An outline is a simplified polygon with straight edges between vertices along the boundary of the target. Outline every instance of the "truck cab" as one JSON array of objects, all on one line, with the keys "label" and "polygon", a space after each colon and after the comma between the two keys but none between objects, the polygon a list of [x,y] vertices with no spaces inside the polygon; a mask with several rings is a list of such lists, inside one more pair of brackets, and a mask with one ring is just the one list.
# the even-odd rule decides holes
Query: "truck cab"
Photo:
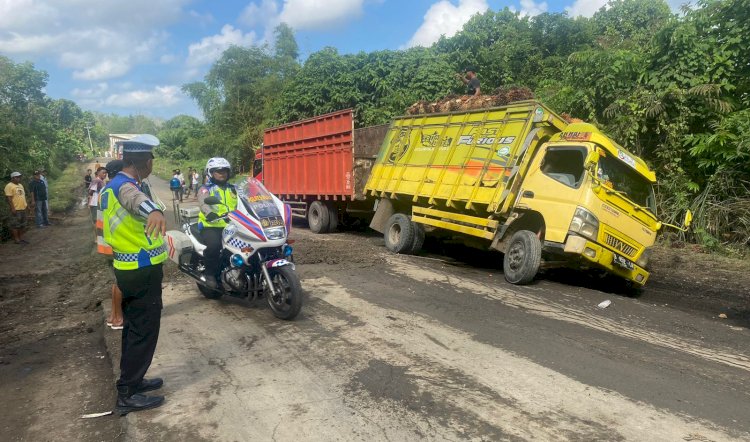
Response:
[{"label": "truck cab", "polygon": [[649,274],[647,268],[650,248],[654,243],[662,225],[657,219],[653,187],[655,175],[642,160],[618,145],[592,125],[585,123],[573,123],[549,139],[537,152],[523,181],[514,210],[519,213],[538,213],[544,221],[543,248],[547,253],[567,259],[579,260],[582,266],[602,268],[640,286],[647,281]]}]

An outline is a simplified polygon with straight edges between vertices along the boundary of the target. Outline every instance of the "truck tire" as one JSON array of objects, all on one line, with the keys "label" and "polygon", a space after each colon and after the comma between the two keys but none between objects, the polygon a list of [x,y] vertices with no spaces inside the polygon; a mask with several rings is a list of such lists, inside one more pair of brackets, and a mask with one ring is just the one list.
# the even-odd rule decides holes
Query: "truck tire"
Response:
[{"label": "truck tire", "polygon": [[329,215],[328,232],[335,232],[338,227],[338,208],[333,204],[329,204],[327,207],[329,211]]},{"label": "truck tire", "polygon": [[522,285],[530,283],[534,278],[538,272],[541,262],[541,243],[536,233],[526,230],[519,230],[513,234],[506,250],[503,264],[504,276],[507,281],[512,284]]},{"label": "truck tire", "polygon": [[330,212],[328,207],[321,202],[316,200],[310,206],[307,213],[308,223],[311,231],[318,234],[327,233],[330,225]]},{"label": "truck tire", "polygon": [[425,233],[424,226],[419,223],[412,222],[414,229],[414,237],[412,245],[410,252],[412,254],[416,254],[421,250],[425,240]]},{"label": "truck tire", "polygon": [[387,249],[397,254],[406,253],[411,253],[414,246],[415,229],[415,225],[405,214],[397,213],[390,217],[386,224],[384,235],[385,243]]}]

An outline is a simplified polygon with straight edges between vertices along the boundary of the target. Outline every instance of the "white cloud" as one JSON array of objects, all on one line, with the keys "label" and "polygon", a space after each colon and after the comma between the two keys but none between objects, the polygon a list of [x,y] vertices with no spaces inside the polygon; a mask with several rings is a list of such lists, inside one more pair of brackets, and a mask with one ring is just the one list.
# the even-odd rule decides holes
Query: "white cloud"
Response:
[{"label": "white cloud", "polygon": [[129,71],[130,66],[121,62],[120,60],[103,60],[87,68],[79,70],[75,70],[73,73],[73,78],[80,80],[96,80],[110,78],[115,78],[123,75]]},{"label": "white cloud", "polygon": [[278,8],[275,0],[263,0],[260,5],[254,2],[247,5],[239,17],[239,22],[247,26],[252,27],[265,24],[272,23],[274,24],[278,22]]},{"label": "white cloud", "polygon": [[98,0],[58,0],[52,1],[30,0],[0,0],[0,52],[37,58],[50,57],[57,60],[62,67],[73,69],[73,75],[75,79],[96,80],[112,78],[126,74],[135,64],[153,60],[167,36],[160,29],[180,19],[183,6],[191,0],[129,0],[125,2],[102,2]]},{"label": "white cloud", "polygon": [[188,49],[189,53],[187,61],[188,66],[197,66],[206,65],[211,63],[220,57],[224,50],[232,45],[245,46],[251,45],[255,39],[255,32],[245,33],[227,24],[222,27],[220,34],[213,35],[203,38],[200,42],[196,43],[190,44]]},{"label": "white cloud", "polygon": [[185,97],[178,86],[174,85],[157,86],[150,90],[136,90],[120,93],[111,94],[103,100],[103,104],[114,107],[143,109],[144,108],[161,108],[172,107],[182,102]]},{"label": "white cloud", "polygon": [[448,0],[440,0],[429,8],[424,17],[424,21],[406,45],[406,47],[421,46],[429,46],[436,42],[441,36],[451,37],[461,30],[463,26],[473,15],[486,11],[489,7],[486,0],[459,0],[457,5]]},{"label": "white cloud", "polygon": [[96,84],[90,88],[82,89],[76,88],[71,91],[71,95],[75,98],[84,99],[96,99],[100,98],[108,91],[109,87],[106,82],[101,82]]},{"label": "white cloud", "polygon": [[287,24],[296,30],[325,30],[348,22],[353,19],[362,17],[364,0],[284,0],[284,6],[279,16],[279,20]]},{"label": "white cloud", "polygon": [[565,11],[569,14],[570,17],[579,17],[577,16],[592,17],[601,7],[606,6],[607,0],[575,0],[573,4],[567,7],[565,7]]},{"label": "white cloud", "polygon": [[537,3],[533,0],[520,0],[521,12],[520,11],[521,16],[531,16],[531,17],[547,12],[548,8],[548,2],[544,1]]}]

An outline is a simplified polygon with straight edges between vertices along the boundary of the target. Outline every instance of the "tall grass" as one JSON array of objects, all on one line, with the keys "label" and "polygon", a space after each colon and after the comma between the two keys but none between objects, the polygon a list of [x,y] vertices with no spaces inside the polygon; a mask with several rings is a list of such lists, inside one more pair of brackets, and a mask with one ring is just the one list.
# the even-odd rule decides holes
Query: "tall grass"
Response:
[{"label": "tall grass", "polygon": [[87,164],[78,162],[74,162],[67,165],[60,175],[60,176],[49,181],[50,192],[49,199],[49,205],[51,212],[59,214],[68,211],[81,201],[84,196],[84,188],[83,177]]}]

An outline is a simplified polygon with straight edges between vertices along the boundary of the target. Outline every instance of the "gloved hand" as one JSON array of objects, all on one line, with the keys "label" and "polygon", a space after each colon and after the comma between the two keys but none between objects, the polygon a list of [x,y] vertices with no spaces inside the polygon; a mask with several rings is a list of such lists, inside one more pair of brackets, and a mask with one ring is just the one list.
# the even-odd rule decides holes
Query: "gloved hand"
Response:
[{"label": "gloved hand", "polygon": [[219,215],[213,212],[210,212],[206,217],[207,221],[212,222],[217,221],[215,220],[219,219]]}]

